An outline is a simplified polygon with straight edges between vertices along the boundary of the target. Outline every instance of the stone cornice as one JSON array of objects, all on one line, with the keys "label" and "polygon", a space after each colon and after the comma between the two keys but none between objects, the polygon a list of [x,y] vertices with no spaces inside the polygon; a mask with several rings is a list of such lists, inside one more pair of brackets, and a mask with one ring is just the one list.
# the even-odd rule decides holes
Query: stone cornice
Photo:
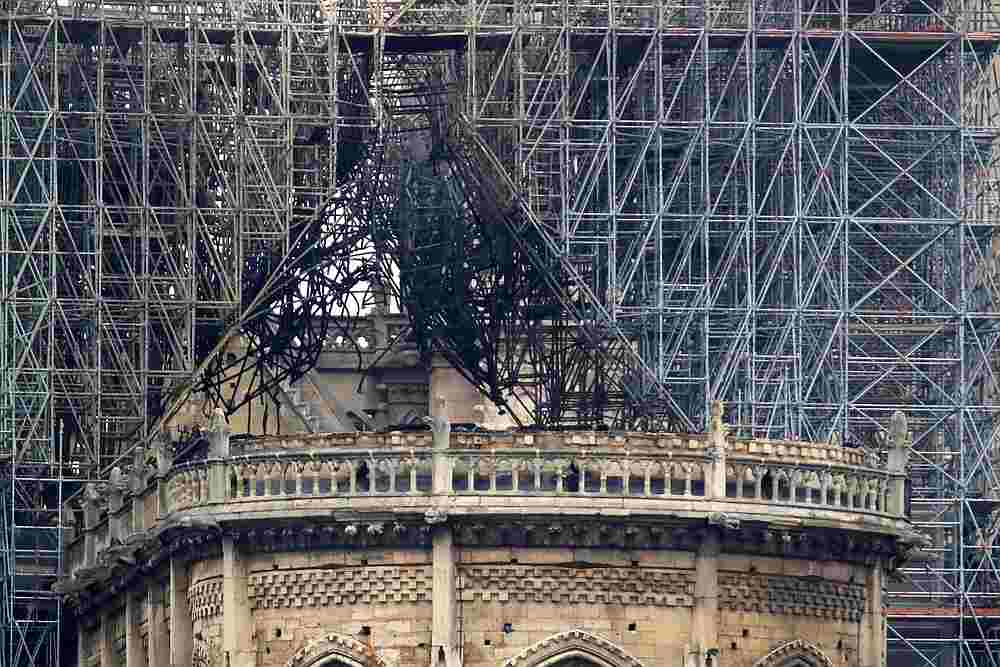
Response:
[{"label": "stone cornice", "polygon": [[[586,520],[549,514],[537,514],[508,518],[448,518],[457,545],[468,548],[499,547],[695,551],[710,532],[720,536],[724,553],[743,554],[853,563],[892,563],[907,546],[893,535],[806,526],[793,527],[757,522],[722,523],[708,519],[648,518],[633,520],[621,517],[605,517]],[[105,602],[158,569],[165,560],[175,555],[193,561],[220,557],[222,536],[257,553],[270,553],[340,549],[356,551],[404,548],[430,549],[432,528],[420,515],[397,521],[381,517],[330,517],[308,521],[288,519],[278,525],[272,520],[258,522],[235,515],[216,524],[194,520],[188,516],[172,517],[160,530],[147,532],[127,545],[105,551],[99,567],[78,571],[75,577],[64,579],[56,586],[82,613]],[[206,599],[205,613],[211,612],[210,599]]]}]

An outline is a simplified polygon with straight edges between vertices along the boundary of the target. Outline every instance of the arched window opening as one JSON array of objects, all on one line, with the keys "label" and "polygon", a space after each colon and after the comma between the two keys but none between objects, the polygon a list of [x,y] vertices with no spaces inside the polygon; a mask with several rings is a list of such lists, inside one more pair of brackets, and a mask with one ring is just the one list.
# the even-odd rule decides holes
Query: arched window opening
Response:
[{"label": "arched window opening", "polygon": [[337,656],[332,656],[316,664],[316,667],[358,667],[354,663],[343,659]]},{"label": "arched window opening", "polygon": [[573,630],[552,636],[533,645],[507,661],[503,667],[643,667],[642,663],[627,653],[620,647],[606,639],[593,635],[581,630]]},{"label": "arched window opening", "polygon": [[538,667],[614,667],[596,657],[580,651],[570,651],[563,654],[557,655],[544,662]]},{"label": "arched window opening", "polygon": [[761,659],[754,663],[754,667],[834,667],[832,661],[816,646],[804,640],[795,640],[784,644],[773,650]]},{"label": "arched window opening", "polygon": [[572,657],[563,659],[554,664],[560,667],[594,667],[599,664],[585,658],[579,657]]},{"label": "arched window opening", "polygon": [[387,667],[383,658],[369,646],[352,637],[331,633],[326,635],[309,640],[299,649],[285,665],[285,667]]}]

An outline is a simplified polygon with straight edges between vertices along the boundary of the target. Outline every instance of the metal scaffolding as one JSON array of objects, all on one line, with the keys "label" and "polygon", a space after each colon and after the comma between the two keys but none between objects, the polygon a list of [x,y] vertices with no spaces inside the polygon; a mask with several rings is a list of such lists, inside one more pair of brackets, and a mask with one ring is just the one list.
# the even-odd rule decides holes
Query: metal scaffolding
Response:
[{"label": "metal scaffolding", "polygon": [[[0,665],[52,665],[60,658],[60,607],[49,587],[59,572],[62,541],[73,520],[55,508],[143,441],[196,389],[233,412],[240,381],[261,395],[306,372],[335,326],[331,316],[394,304],[411,318],[411,336],[425,354],[442,353],[488,396],[530,426],[701,429],[711,400],[724,399],[738,436],[831,440],[878,449],[893,410],[904,409],[914,432],[912,514],[935,545],[888,596],[890,665],[997,665],[1000,661],[1000,568],[994,558],[1000,326],[997,71],[1000,19],[986,0],[695,0],[351,0],[7,1],[0,3],[2,199],[0,203],[0,452],[4,456]],[[241,358],[225,350],[233,335],[248,341]]]}]

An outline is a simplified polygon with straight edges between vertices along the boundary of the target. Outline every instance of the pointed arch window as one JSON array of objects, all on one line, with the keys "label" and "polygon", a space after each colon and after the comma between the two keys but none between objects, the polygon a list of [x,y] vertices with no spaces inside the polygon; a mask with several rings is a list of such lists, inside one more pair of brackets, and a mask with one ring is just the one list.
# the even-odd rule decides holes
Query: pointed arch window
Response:
[{"label": "pointed arch window", "polygon": [[618,646],[608,640],[580,630],[574,630],[552,636],[528,648],[506,662],[504,667],[644,667],[641,663]]},{"label": "pointed arch window", "polygon": [[285,667],[388,667],[381,655],[368,646],[351,637],[331,633],[311,640],[298,650],[286,664]]},{"label": "pointed arch window", "polygon": [[774,649],[761,659],[754,663],[754,667],[834,667],[832,661],[816,646],[803,640],[795,640],[784,644]]},{"label": "pointed arch window", "polygon": [[577,650],[570,650],[566,652],[556,655],[540,664],[539,667],[616,667],[616,665],[612,665],[596,656]]}]

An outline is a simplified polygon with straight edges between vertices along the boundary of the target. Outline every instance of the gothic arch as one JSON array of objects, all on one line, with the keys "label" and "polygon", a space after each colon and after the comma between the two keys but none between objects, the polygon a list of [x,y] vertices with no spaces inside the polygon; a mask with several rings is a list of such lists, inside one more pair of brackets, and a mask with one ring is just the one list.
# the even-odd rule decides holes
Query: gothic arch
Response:
[{"label": "gothic arch", "polygon": [[761,659],[754,663],[754,667],[799,667],[799,665],[805,665],[809,667],[834,667],[832,660],[825,655],[818,647],[804,640],[795,640],[786,643],[773,650]]},{"label": "gothic arch", "polygon": [[376,652],[371,651],[368,646],[348,636],[332,633],[309,640],[288,660],[285,667],[318,667],[331,659],[339,661],[351,667],[387,667],[383,658]]},{"label": "gothic arch", "polygon": [[604,667],[643,667],[641,662],[610,641],[580,630],[573,630],[552,636],[533,645],[507,661],[503,667],[543,667],[565,658],[575,657],[584,658]]}]

